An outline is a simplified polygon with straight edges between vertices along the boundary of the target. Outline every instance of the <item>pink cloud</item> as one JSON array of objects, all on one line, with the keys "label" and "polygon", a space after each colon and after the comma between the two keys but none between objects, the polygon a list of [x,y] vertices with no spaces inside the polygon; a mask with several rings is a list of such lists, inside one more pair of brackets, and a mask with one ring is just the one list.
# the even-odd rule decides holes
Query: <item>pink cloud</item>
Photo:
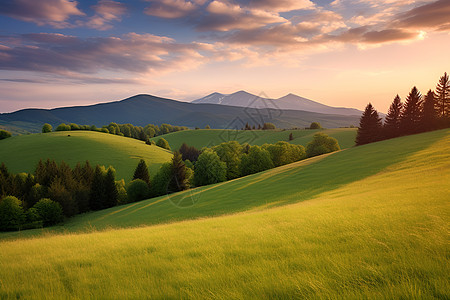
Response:
[{"label": "pink cloud", "polygon": [[57,28],[63,28],[73,26],[66,21],[72,16],[84,16],[85,14],[77,8],[77,2],[69,0],[18,0],[14,1],[2,1],[0,4],[0,13],[20,20],[36,23],[38,25],[50,25]]},{"label": "pink cloud", "polygon": [[170,19],[183,17],[193,12],[197,7],[196,3],[194,2],[182,0],[158,0],[154,1],[151,1],[151,5],[145,9],[145,14],[164,18],[168,18]]},{"label": "pink cloud", "polygon": [[87,23],[86,21],[86,26],[93,28],[99,29],[100,30],[104,30],[112,28],[111,22],[116,21],[120,21],[122,15],[126,13],[126,6],[122,3],[116,1],[106,0],[100,0],[97,5],[93,6],[93,8],[96,13],[94,16],[93,15]]}]

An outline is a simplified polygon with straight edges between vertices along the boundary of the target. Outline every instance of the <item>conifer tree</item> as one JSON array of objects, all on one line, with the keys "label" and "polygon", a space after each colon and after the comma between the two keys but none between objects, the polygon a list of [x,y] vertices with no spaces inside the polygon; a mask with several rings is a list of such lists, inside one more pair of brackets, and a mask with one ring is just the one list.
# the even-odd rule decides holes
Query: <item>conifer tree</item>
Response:
[{"label": "conifer tree", "polygon": [[89,202],[89,206],[91,210],[98,210],[103,208],[103,197],[105,193],[104,178],[103,173],[104,173],[102,169],[99,165],[97,165],[94,172],[91,189],[90,194]]},{"label": "conifer tree", "polygon": [[390,107],[387,115],[386,116],[384,126],[384,138],[388,138],[398,137],[400,134],[400,121],[402,109],[402,104],[399,95],[396,95]]},{"label": "conifer tree", "polygon": [[435,129],[437,124],[436,125],[437,117],[436,106],[435,95],[433,91],[429,90],[427,94],[424,98],[423,107],[423,117],[421,121],[421,126],[424,132],[425,131],[429,131]]},{"label": "conifer tree", "polygon": [[401,117],[401,121],[400,126],[402,134],[411,134],[419,132],[421,123],[422,115],[422,96],[418,89],[414,86],[407,97],[404,106]]},{"label": "conifer tree", "polygon": [[436,87],[436,104],[438,113],[438,117],[442,118],[446,118],[450,117],[450,82],[448,74],[445,72],[443,76],[441,76],[439,81]]},{"label": "conifer tree", "polygon": [[362,145],[373,142],[381,140],[382,128],[382,123],[377,111],[374,108],[370,102],[366,107],[360,119],[360,124],[357,132],[356,141],[356,145]]},{"label": "conifer tree", "polygon": [[186,166],[182,160],[182,156],[180,152],[176,151],[173,156],[172,161],[171,168],[172,174],[171,179],[169,182],[168,188],[168,192],[175,192],[184,190],[188,188],[186,170]]},{"label": "conifer tree", "polygon": [[115,182],[115,170],[111,167],[109,167],[105,176],[104,177],[104,185],[105,191],[103,199],[103,208],[108,208],[117,205],[118,201],[118,196],[119,196],[117,188]]},{"label": "conifer tree", "polygon": [[146,164],[145,160],[141,159],[138,164],[136,168],[133,176],[133,180],[137,179],[141,179],[147,183],[149,186],[150,184],[150,178],[148,168]]}]

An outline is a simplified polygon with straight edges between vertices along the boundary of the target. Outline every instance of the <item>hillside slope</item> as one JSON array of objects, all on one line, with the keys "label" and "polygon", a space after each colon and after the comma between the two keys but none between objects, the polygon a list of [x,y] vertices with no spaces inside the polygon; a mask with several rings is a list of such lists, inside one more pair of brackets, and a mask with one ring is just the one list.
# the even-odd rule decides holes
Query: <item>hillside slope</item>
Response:
[{"label": "hillside slope", "polygon": [[[254,299],[268,298],[347,299],[447,299],[450,295],[448,245],[450,161],[450,130],[436,132],[401,138],[345,150],[310,163],[310,168],[301,162],[209,188],[191,209],[163,209],[166,198],[109,210],[103,214],[96,213],[95,217],[124,222],[123,212],[128,212],[128,220],[134,219],[145,211],[150,222],[158,217],[154,213],[162,210],[168,221],[189,211],[204,211],[208,203],[216,208],[251,204],[253,211],[227,216],[148,227],[50,236],[32,239],[0,242],[1,251],[0,262],[1,293],[4,298],[115,298],[181,298],[200,299],[221,298]],[[270,204],[295,203],[287,206],[267,209]]]},{"label": "hillside slope", "polygon": [[359,116],[332,115],[301,111],[268,109],[259,110],[253,108],[245,109],[241,107],[224,106],[215,104],[196,104],[183,102],[146,95],[138,95],[119,101],[88,106],[68,107],[47,110],[43,109],[27,109],[5,114],[0,114],[0,125],[6,128],[10,127],[17,132],[20,128],[40,133],[43,123],[49,123],[54,126],[64,123],[74,123],[101,126],[114,122],[122,124],[130,123],[137,126],[144,126],[150,123],[159,125],[163,123],[169,123],[173,125],[204,128],[207,124],[214,128],[243,128],[246,122],[253,125],[258,123],[271,122],[280,127],[292,128],[309,126],[311,122],[318,121],[326,128],[335,128],[358,124]]},{"label": "hillside slope", "polygon": [[152,177],[156,173],[162,163],[170,161],[172,154],[168,151],[156,146],[150,146],[141,141],[109,134],[89,131],[72,131],[70,132],[55,132],[43,134],[22,135],[13,137],[0,141],[0,163],[4,162],[10,171],[14,173],[27,172],[34,172],[36,166],[40,159],[46,160],[48,158],[53,159],[59,162],[64,161],[73,167],[79,162],[83,163],[88,159],[93,167],[97,164],[108,166],[111,165],[116,169],[116,178],[130,181],[133,175],[134,170],[141,158],[145,160],[149,166]]},{"label": "hillside slope", "polygon": [[[153,138],[154,142],[162,137],[168,141],[172,149],[177,150],[185,142],[189,145],[198,148],[214,146],[226,141],[236,140],[242,143],[248,143],[252,145],[262,145],[266,143],[275,143],[279,141],[286,141],[295,144],[306,146],[313,138],[314,134],[321,132],[337,139],[342,150],[354,146],[356,135],[356,128],[337,128],[335,129],[313,130],[255,130],[247,131],[243,130],[205,129],[182,131],[171,133]],[[294,140],[289,141],[289,136],[292,132]]]}]

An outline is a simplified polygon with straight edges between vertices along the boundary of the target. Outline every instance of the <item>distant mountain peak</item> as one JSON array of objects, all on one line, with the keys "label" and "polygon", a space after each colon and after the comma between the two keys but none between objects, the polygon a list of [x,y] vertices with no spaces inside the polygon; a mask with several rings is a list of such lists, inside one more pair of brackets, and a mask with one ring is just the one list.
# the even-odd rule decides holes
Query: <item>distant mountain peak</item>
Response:
[{"label": "distant mountain peak", "polygon": [[362,112],[353,108],[333,107],[290,93],[277,99],[271,99],[260,97],[242,90],[230,94],[213,93],[205,97],[192,101],[192,103],[199,104],[216,104],[241,107],[262,108],[268,108],[288,110],[297,110],[320,113],[342,115],[356,115],[360,116]]}]

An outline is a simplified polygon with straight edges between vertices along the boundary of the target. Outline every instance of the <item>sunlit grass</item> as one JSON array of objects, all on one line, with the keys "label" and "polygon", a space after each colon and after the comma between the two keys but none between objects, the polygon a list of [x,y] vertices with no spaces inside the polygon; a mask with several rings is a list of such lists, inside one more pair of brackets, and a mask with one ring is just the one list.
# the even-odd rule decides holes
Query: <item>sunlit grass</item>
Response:
[{"label": "sunlit grass", "polygon": [[[288,198],[290,205],[210,218],[140,228],[107,230],[102,232],[51,235],[27,239],[0,242],[0,289],[2,298],[111,298],[115,299],[134,298],[218,298],[257,299],[266,298],[399,299],[446,299],[450,297],[448,239],[450,215],[450,131],[446,130],[368,145],[334,154],[299,169],[313,182],[316,176],[322,177],[324,183],[331,184],[334,176],[335,185],[305,194],[300,190],[308,185],[300,185],[300,177],[292,172],[290,177],[299,184],[286,192],[268,189],[254,196],[272,201]],[[338,178],[347,173],[362,172],[356,164],[340,165],[339,160],[349,163],[351,158],[365,164],[369,171],[356,177]],[[201,201],[214,202],[214,187]],[[219,188],[224,190],[240,181],[225,183]],[[373,157],[364,162],[361,157]],[[258,174],[247,178],[258,179]]]},{"label": "sunlit grass", "polygon": [[112,166],[117,170],[116,178],[130,181],[140,158],[145,159],[150,168],[151,175],[153,177],[163,162],[170,161],[172,154],[164,149],[154,146],[150,146],[141,141],[109,134],[86,131],[70,131],[68,132],[58,132],[17,136],[0,141],[0,163],[4,162],[10,171],[15,173],[24,172],[33,172],[39,160],[53,159],[59,162],[63,160],[68,163],[73,167],[79,162],[83,163],[88,159],[93,167],[97,164],[108,166]]}]

